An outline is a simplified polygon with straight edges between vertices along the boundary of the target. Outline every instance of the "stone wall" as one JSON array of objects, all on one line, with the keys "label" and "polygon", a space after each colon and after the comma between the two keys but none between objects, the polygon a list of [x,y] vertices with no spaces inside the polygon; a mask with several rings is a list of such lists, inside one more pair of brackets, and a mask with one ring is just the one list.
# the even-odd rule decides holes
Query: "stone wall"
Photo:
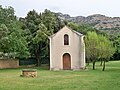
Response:
[{"label": "stone wall", "polygon": [[17,59],[0,59],[0,69],[7,68],[18,68],[19,66],[19,60]]}]

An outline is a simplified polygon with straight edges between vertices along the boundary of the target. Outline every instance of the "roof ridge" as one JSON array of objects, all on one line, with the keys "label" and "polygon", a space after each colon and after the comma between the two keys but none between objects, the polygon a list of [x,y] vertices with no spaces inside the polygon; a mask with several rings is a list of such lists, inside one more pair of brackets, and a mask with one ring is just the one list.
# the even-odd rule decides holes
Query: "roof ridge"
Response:
[{"label": "roof ridge", "polygon": [[52,38],[53,37],[60,31],[64,28],[66,27],[72,31],[74,33],[80,36],[84,36],[84,35],[80,33],[75,30],[74,30],[69,27],[65,25],[64,27],[59,30],[59,31],[52,35],[47,38]]}]

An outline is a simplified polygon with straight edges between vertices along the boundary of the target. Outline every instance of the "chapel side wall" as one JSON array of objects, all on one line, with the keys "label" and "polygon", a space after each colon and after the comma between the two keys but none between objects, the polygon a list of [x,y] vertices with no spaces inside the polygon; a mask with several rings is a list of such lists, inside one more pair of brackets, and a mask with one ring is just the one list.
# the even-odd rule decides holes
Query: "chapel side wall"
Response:
[{"label": "chapel side wall", "polygon": [[83,36],[81,37],[80,38],[80,47],[81,45],[80,52],[81,50],[80,56],[81,58],[80,63],[80,67],[81,69],[85,69],[85,64],[86,66],[85,61],[85,49],[84,36]]},{"label": "chapel side wall", "polygon": [[52,59],[53,59],[52,56],[52,52],[53,52],[52,48],[53,44],[52,46],[53,42],[52,38],[49,38],[50,42],[50,69],[51,71],[53,66]]}]

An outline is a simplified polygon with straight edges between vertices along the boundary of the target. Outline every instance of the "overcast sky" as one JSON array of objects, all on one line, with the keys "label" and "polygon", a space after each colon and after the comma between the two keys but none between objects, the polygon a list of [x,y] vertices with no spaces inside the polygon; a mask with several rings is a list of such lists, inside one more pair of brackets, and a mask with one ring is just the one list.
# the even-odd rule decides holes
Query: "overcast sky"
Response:
[{"label": "overcast sky", "polygon": [[70,14],[72,16],[86,16],[94,14],[103,14],[107,16],[118,17],[120,17],[120,0],[0,0],[0,5],[5,6],[12,6],[15,10],[16,11],[15,14],[20,17],[25,17],[28,11],[35,9],[38,12],[42,12],[45,10],[43,9],[48,9],[55,12],[60,12],[66,14]]}]

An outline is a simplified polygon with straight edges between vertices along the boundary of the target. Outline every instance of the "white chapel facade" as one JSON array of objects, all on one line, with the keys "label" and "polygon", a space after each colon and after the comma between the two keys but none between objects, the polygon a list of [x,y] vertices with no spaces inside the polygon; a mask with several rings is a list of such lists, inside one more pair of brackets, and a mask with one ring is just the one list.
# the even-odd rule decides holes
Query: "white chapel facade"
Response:
[{"label": "white chapel facade", "polygon": [[50,41],[50,70],[75,70],[84,69],[85,67],[85,49],[84,38],[83,40],[84,36],[84,35],[73,30],[66,26],[65,26],[55,34],[49,37]]}]

